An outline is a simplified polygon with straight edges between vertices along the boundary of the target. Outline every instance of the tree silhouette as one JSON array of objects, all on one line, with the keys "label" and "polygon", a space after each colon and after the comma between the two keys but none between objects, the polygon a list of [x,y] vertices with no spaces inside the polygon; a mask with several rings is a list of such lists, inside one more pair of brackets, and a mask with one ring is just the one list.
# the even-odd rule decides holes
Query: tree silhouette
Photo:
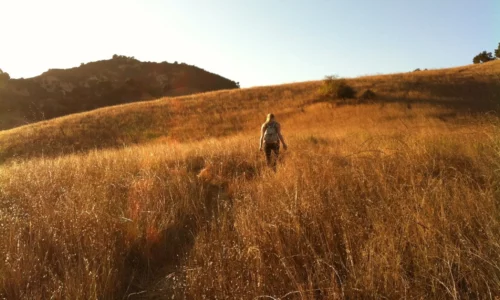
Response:
[{"label": "tree silhouette", "polygon": [[499,42],[498,47],[499,48],[495,49],[495,54],[496,58],[499,58],[500,60],[500,44]]},{"label": "tree silhouette", "polygon": [[473,62],[474,64],[483,63],[493,60],[494,60],[494,58],[491,52],[488,52],[484,51],[480,53],[473,58]]}]

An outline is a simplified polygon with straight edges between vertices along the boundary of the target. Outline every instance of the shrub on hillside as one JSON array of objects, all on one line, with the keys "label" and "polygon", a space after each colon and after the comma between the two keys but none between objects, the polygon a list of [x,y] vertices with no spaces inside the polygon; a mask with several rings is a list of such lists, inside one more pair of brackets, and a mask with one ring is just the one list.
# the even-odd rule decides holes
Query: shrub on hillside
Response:
[{"label": "shrub on hillside", "polygon": [[339,78],[335,76],[326,76],[323,82],[323,86],[321,90],[322,95],[336,99],[342,99],[355,98],[356,92],[353,87],[350,86],[345,79]]},{"label": "shrub on hillside", "polygon": [[129,56],[114,54],[112,57],[112,59],[116,60],[133,61],[137,61],[134,56]]},{"label": "shrub on hillside", "polygon": [[484,51],[480,53],[473,58],[473,63],[475,64],[484,63],[495,59],[493,56],[491,52],[488,52]]},{"label": "shrub on hillside", "polygon": [[4,72],[0,69],[0,87],[3,87],[8,80],[10,80],[10,75],[8,73]]},{"label": "shrub on hillside", "polygon": [[497,49],[495,49],[494,53],[495,51],[495,57],[500,59],[500,42]]},{"label": "shrub on hillside", "polygon": [[10,75],[7,73],[2,71],[2,69],[0,69],[0,81],[6,81],[10,79]]},{"label": "shrub on hillside", "polygon": [[359,98],[362,100],[374,100],[376,98],[376,94],[370,89],[368,89],[364,91]]}]

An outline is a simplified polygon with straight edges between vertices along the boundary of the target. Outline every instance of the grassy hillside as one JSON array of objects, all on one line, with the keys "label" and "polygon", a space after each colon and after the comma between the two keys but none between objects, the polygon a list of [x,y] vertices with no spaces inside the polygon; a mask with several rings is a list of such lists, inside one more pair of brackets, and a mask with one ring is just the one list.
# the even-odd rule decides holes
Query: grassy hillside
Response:
[{"label": "grassy hillside", "polygon": [[[280,112],[281,118],[292,119],[306,113],[309,105],[327,100],[317,94],[322,82],[307,82],[295,84],[239,90],[214,92],[190,96],[160,99],[160,100],[110,107],[86,113],[72,115],[46,122],[41,122],[11,130],[0,132],[0,162],[14,158],[53,155],[128,145],[158,140],[184,142],[213,137],[227,136],[239,132],[255,131],[264,114],[270,111]],[[500,102],[500,60],[485,64],[449,69],[388,75],[360,77],[349,81],[360,93],[367,89],[373,90],[378,96],[373,102],[381,106],[392,103],[399,103],[403,105],[426,104],[437,105],[454,109],[447,116],[436,113],[436,117],[447,119],[459,112],[484,112],[498,109]],[[351,100],[346,103],[340,102],[335,105],[358,103]]]},{"label": "grassy hillside", "polygon": [[[492,297],[500,294],[500,121],[493,109],[498,101],[500,66],[497,62],[479,66],[353,79],[349,82],[359,90],[370,88],[380,96],[370,104],[351,101],[334,103],[317,95],[318,82],[219,92],[113,107],[26,126],[0,133],[4,163],[0,167],[0,233],[5,239],[0,245],[0,298],[135,299],[309,299],[376,298],[460,299]],[[258,127],[269,110],[276,113],[290,148],[282,153],[276,173],[268,169],[258,148]]]},{"label": "grassy hillside", "polygon": [[233,89],[238,87],[237,83],[199,68],[187,64],[142,62],[130,57],[114,55],[113,59],[88,63],[71,69],[52,69],[35,78],[23,79],[0,80],[0,130],[7,129],[33,122],[50,119],[57,117],[107,106],[158,98],[164,96],[174,96],[225,89]]}]

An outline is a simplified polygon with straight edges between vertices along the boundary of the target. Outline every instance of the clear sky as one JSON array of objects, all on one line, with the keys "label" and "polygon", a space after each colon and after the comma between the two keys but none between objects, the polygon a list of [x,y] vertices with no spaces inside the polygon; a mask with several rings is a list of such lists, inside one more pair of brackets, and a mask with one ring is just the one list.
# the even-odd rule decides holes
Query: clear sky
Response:
[{"label": "clear sky", "polygon": [[77,67],[80,63],[111,58],[113,54],[132,56],[144,61],[186,62],[239,82],[244,87],[321,79],[326,75],[336,74],[347,77],[370,74],[411,71],[416,68],[439,68],[470,64],[477,53],[484,50],[493,51],[500,41],[500,0],[268,0],[41,0],[0,0],[0,68],[15,78],[36,76],[51,68]]}]

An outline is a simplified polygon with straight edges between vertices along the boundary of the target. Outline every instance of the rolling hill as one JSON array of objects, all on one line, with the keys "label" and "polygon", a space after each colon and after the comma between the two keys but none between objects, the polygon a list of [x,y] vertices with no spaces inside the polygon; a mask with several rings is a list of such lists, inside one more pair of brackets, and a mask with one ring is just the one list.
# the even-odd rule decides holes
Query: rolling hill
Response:
[{"label": "rolling hill", "polygon": [[87,111],[102,107],[144,100],[149,100],[165,96],[176,96],[225,89],[233,89],[238,87],[237,83],[199,68],[182,63],[166,63],[142,62],[131,57],[114,55],[113,59],[92,62],[70,69],[52,69],[35,78],[4,80],[0,82],[0,130],[79,112]]},{"label": "rolling hill", "polygon": [[[331,102],[318,94],[322,81],[300,83],[236,90],[204,93],[190,96],[161,98],[157,100],[103,108],[94,111],[72,115],[0,132],[0,162],[16,158],[26,158],[38,156],[49,156],[106,148],[149,142],[153,142],[157,139],[170,140],[183,143],[207,138],[224,136],[255,129],[264,114],[270,111],[281,111],[282,118],[289,119],[302,115],[308,106],[320,102]],[[404,105],[419,104],[426,104],[454,109],[452,115],[458,112],[485,112],[498,109],[500,102],[500,61],[455,68],[386,75],[368,76],[350,79],[349,83],[361,93],[369,88],[377,94],[377,98],[369,103],[380,105],[399,103]],[[347,104],[340,101],[334,105],[355,104],[362,100],[348,100]],[[442,118],[450,117],[443,114]]]},{"label": "rolling hill", "polygon": [[[0,237],[0,299],[246,299],[476,299],[500,296],[500,120],[498,116],[500,95],[500,61],[448,69],[355,78],[346,81],[361,94],[369,88],[377,96],[373,99],[332,99],[319,94],[323,81],[205,93],[113,106],[44,121],[0,132]],[[275,112],[290,149],[281,152],[276,173],[266,166],[263,155],[258,149],[259,127],[268,112]]]}]

